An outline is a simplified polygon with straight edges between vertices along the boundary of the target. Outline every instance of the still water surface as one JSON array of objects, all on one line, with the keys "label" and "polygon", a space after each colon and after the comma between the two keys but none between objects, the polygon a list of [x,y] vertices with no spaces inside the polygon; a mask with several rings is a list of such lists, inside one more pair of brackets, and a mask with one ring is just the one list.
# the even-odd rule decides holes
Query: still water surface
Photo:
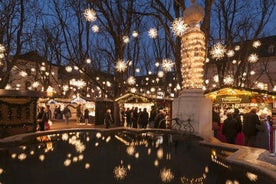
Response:
[{"label": "still water surface", "polygon": [[227,155],[232,154],[224,150],[217,150],[204,146],[200,144],[201,138],[193,135],[178,134],[174,132],[150,131],[136,132],[136,133],[124,130],[112,131],[86,130],[84,131],[74,131],[51,133],[41,136],[29,136],[20,142],[7,145],[2,145],[0,149],[0,183],[6,184],[23,183],[33,184],[42,183],[85,183],[108,184],[118,183],[135,184],[188,183],[208,183],[212,184],[219,183],[235,184],[252,183],[270,183],[269,179],[248,171],[244,168],[228,165],[224,160]]}]

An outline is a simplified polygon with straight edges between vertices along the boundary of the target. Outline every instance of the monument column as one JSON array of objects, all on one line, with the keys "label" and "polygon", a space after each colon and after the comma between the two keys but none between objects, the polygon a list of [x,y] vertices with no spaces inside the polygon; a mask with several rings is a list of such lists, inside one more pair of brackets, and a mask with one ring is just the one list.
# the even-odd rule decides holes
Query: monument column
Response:
[{"label": "monument column", "polygon": [[203,83],[203,67],[206,57],[205,35],[200,29],[200,22],[204,16],[204,11],[202,7],[196,4],[196,0],[191,0],[191,6],[187,8],[184,12],[184,23],[187,24],[187,28],[181,38],[181,74],[183,79],[182,84],[183,89],[180,94],[178,98],[173,101],[173,117],[177,117],[183,120],[191,119],[196,134],[203,136],[212,136],[212,104],[210,100],[204,97],[203,90],[202,91]]}]

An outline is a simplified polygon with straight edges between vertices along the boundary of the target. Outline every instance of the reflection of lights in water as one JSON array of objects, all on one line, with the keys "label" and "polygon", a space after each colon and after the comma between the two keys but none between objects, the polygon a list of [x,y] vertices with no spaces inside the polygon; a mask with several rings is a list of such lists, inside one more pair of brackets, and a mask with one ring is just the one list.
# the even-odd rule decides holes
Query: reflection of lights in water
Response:
[{"label": "reflection of lights in water", "polygon": [[31,150],[30,153],[30,155],[34,155],[35,151],[34,153],[34,150]]},{"label": "reflection of lights in water", "polygon": [[160,172],[160,174],[162,182],[166,183],[167,182],[171,182],[173,180],[174,176],[171,170],[166,168],[163,168]]},{"label": "reflection of lights in water", "polygon": [[162,159],[163,157],[163,155],[164,153],[162,148],[159,148],[157,151],[157,157],[158,159]]},{"label": "reflection of lights in water", "polygon": [[16,155],[18,154],[14,153],[12,155],[11,153],[11,158],[14,159],[18,156]]},{"label": "reflection of lights in water", "polygon": [[148,148],[147,152],[149,156],[151,153],[151,148]]},{"label": "reflection of lights in water", "polygon": [[95,147],[99,146],[99,143],[97,141],[95,144]]},{"label": "reflection of lights in water", "polygon": [[156,144],[163,144],[163,136],[158,136],[157,141],[156,139]]},{"label": "reflection of lights in water", "polygon": [[71,158],[72,155],[69,153],[67,155],[68,158]]},{"label": "reflection of lights in water", "polygon": [[128,146],[126,150],[127,154],[131,156],[132,155],[134,155],[135,151],[135,147],[131,145],[132,146]]},{"label": "reflection of lights in water", "polygon": [[52,142],[47,142],[46,145],[46,147],[44,151],[45,151],[45,153],[49,151],[53,151],[53,149]]},{"label": "reflection of lights in water", "polygon": [[45,155],[40,155],[39,158],[40,161],[44,161],[45,159]]},{"label": "reflection of lights in water", "polygon": [[27,157],[28,156],[24,153],[22,153],[18,155],[18,159],[21,161],[25,160]]},{"label": "reflection of lights in water", "polygon": [[127,169],[123,166],[117,166],[115,167],[113,173],[114,171],[114,176],[117,180],[121,180],[125,178],[127,174]]},{"label": "reflection of lights in water", "polygon": [[75,145],[76,147],[76,151],[80,153],[82,153],[85,149],[85,145],[79,142],[77,142],[79,143]]},{"label": "reflection of lights in water", "polygon": [[111,140],[111,136],[109,136],[106,138],[106,142],[109,142]]},{"label": "reflection of lights in water", "polygon": [[76,157],[73,157],[72,161],[75,162],[79,161],[78,160],[78,157],[74,156]]},{"label": "reflection of lights in water", "polygon": [[86,142],[89,142],[90,140],[90,138],[88,137],[86,137]]},{"label": "reflection of lights in water", "polygon": [[229,168],[229,166],[218,160],[218,158],[215,150],[212,150],[211,155],[211,159],[213,162],[226,168]]},{"label": "reflection of lights in water", "polygon": [[85,164],[85,169],[89,169],[90,168],[90,164],[88,163]]},{"label": "reflection of lights in water", "polygon": [[171,160],[171,153],[167,153],[166,155],[166,159],[169,160]]},{"label": "reflection of lights in water", "polygon": [[139,153],[137,153],[139,152],[135,153],[135,158],[139,158]]},{"label": "reflection of lights in water", "polygon": [[78,160],[81,160],[79,161],[83,160],[84,157],[83,154],[81,154],[78,156]]},{"label": "reflection of lights in water", "polygon": [[71,164],[71,160],[70,159],[66,159],[64,162],[64,166],[69,166]]},{"label": "reflection of lights in water", "polygon": [[129,144],[130,146],[130,143],[117,135],[115,135],[115,138],[124,144],[128,146]]},{"label": "reflection of lights in water", "polygon": [[246,173],[247,178],[251,181],[257,181],[258,177],[257,175],[249,172]]},{"label": "reflection of lights in water", "polygon": [[196,184],[200,184],[205,183],[204,180],[206,179],[207,175],[206,175],[209,171],[209,169],[207,165],[204,169],[204,173],[203,171],[202,176],[195,178],[190,178],[183,176],[181,178],[181,183],[186,183],[184,184],[188,183],[186,184],[190,183],[189,184],[191,183]]},{"label": "reflection of lights in water", "polygon": [[158,166],[159,165],[159,161],[157,160],[154,161],[154,166]]},{"label": "reflection of lights in water", "polygon": [[0,169],[0,174],[2,174],[4,170],[1,168]]},{"label": "reflection of lights in water", "polygon": [[230,180],[228,180],[224,183],[227,184],[238,184],[240,183],[236,180],[232,181]]}]

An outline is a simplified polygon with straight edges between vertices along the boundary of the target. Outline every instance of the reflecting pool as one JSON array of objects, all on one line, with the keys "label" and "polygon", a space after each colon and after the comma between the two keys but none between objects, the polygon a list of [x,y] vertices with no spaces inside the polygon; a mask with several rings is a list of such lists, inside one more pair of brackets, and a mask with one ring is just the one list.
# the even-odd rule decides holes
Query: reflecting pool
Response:
[{"label": "reflecting pool", "polygon": [[200,144],[201,138],[194,135],[189,135],[166,131],[140,131],[136,132],[128,131],[123,129],[106,131],[93,129],[93,130],[74,130],[59,132],[50,132],[44,135],[39,135],[35,134],[26,136],[21,141],[15,141],[1,145],[0,150],[0,183],[6,184],[23,183],[33,184],[42,183],[85,183],[108,184],[118,183],[135,184],[188,183],[198,184],[201,183],[208,183],[212,184],[219,183],[231,184],[258,183],[274,183],[271,179],[243,168],[227,164],[225,157],[232,154],[230,151],[213,149]]}]

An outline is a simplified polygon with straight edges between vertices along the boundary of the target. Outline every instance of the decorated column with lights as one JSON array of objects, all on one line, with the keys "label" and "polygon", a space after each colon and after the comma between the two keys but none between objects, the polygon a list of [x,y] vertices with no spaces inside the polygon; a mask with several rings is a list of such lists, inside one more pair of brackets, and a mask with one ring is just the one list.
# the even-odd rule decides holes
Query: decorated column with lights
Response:
[{"label": "decorated column with lights", "polygon": [[205,35],[200,29],[199,23],[203,19],[204,15],[204,11],[202,7],[196,4],[196,0],[191,0],[191,6],[187,8],[184,12],[184,17],[185,30],[181,36],[181,72],[183,80],[182,85],[183,90],[178,98],[174,100],[173,105],[173,117],[177,117],[183,120],[191,119],[192,125],[195,129],[195,133],[206,136],[210,136],[212,134],[211,125],[212,105],[210,100],[204,97],[202,87],[203,89],[203,66],[206,58]]}]

